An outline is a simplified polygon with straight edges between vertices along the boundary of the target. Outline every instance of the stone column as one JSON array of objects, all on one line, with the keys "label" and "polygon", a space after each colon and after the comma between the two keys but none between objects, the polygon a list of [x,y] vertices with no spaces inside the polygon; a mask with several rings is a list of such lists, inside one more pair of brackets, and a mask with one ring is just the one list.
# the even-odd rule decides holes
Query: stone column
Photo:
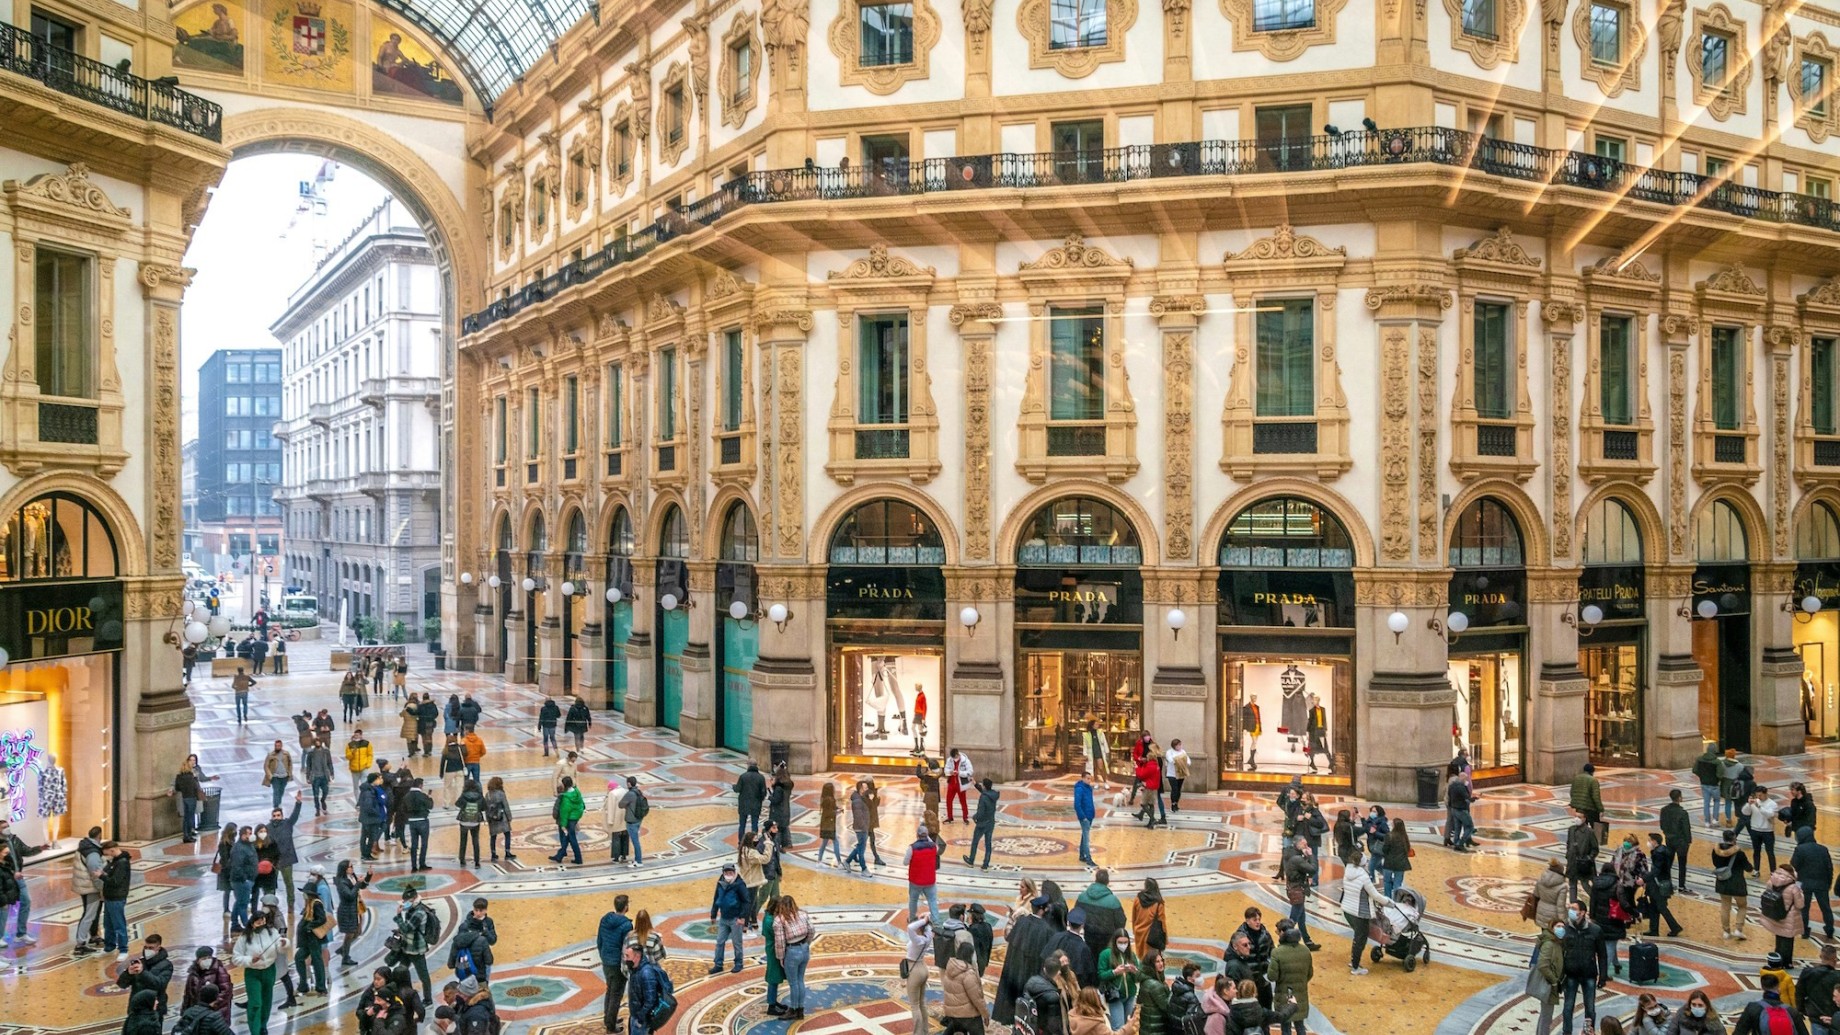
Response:
[{"label": "stone column", "polygon": [[1651,684],[1645,705],[1647,765],[1658,768],[1687,768],[1700,753],[1705,739],[1700,722],[1699,701],[1703,673],[1692,654],[1692,622],[1681,613],[1691,608],[1692,565],[1667,565],[1648,569],[1648,648],[1650,655]]},{"label": "stone column", "polygon": [[[946,724],[942,744],[948,748],[956,746],[971,759],[975,772],[1003,780],[1014,778],[1016,764],[1012,742],[1014,725],[1013,698],[1005,692],[1008,686],[999,638],[997,612],[1013,594],[1013,569],[980,567],[946,569]],[[975,608],[980,616],[975,628],[966,628],[959,619],[966,607]],[[998,592],[1003,585],[1011,586],[1011,594]]]},{"label": "stone column", "polygon": [[1799,754],[1804,748],[1806,735],[1801,713],[1801,679],[1804,665],[1793,645],[1792,616],[1785,608],[1792,607],[1794,571],[1793,562],[1753,563],[1752,568],[1752,638],[1761,651],[1753,677],[1751,699],[1752,753],[1763,755]]},{"label": "stone column", "polygon": [[1578,594],[1577,572],[1572,568],[1528,574],[1528,647],[1531,662],[1537,665],[1529,714],[1523,717],[1523,747],[1528,782],[1546,784],[1565,783],[1578,773],[1588,759],[1585,716],[1588,683],[1578,664],[1577,604]]},{"label": "stone column", "polygon": [[504,659],[497,656],[498,645],[497,628],[501,623],[491,603],[483,600],[472,608],[472,620],[474,627],[474,640],[478,648],[477,658],[466,659],[469,668],[476,666],[479,671],[490,673],[502,673],[504,669]]},{"label": "stone column", "polygon": [[750,736],[750,755],[767,767],[774,743],[786,744],[791,771],[808,774],[828,767],[827,742],[835,723],[825,691],[825,639],[824,568],[787,564],[757,569],[762,604],[784,603],[789,615],[783,627],[764,621],[760,630],[760,653],[750,678],[753,697],[753,721]]},{"label": "stone column", "polygon": [[576,640],[574,685],[576,692],[595,710],[606,710],[612,707],[610,688],[606,685],[606,634],[601,623],[590,621],[584,624]]},{"label": "stone column", "polygon": [[659,690],[657,683],[654,656],[654,610],[656,606],[656,558],[635,558],[633,564],[633,628],[626,647],[628,681],[624,716],[628,723],[641,727],[658,725]]},{"label": "stone column", "polygon": [[715,623],[721,618],[715,599],[715,563],[710,561],[692,561],[688,563],[689,601],[689,632],[683,662],[683,707],[679,728],[681,741],[700,748],[716,746],[716,710],[719,706],[716,673],[719,669],[719,659],[712,659],[711,647],[714,642]]}]

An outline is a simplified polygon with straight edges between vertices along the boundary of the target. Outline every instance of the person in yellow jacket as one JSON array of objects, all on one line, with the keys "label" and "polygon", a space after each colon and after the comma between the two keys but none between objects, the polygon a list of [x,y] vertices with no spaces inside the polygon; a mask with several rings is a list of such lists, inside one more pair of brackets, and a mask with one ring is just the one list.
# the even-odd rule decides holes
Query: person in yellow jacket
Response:
[{"label": "person in yellow jacket", "polygon": [[371,744],[365,737],[362,729],[354,726],[351,737],[345,750],[345,755],[352,783],[354,798],[361,793],[364,780],[373,763],[373,752]]}]

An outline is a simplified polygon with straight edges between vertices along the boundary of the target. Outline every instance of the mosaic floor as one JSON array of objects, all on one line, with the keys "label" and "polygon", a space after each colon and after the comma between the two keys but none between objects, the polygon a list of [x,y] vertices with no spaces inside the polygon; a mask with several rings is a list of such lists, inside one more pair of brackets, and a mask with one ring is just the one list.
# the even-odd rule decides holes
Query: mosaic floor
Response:
[{"label": "mosaic floor", "polygon": [[[518,861],[465,869],[451,862],[458,835],[447,811],[437,811],[428,872],[410,877],[406,852],[390,852],[379,862],[357,968],[334,969],[332,993],[270,1023],[273,1032],[355,1031],[355,998],[384,953],[379,918],[391,915],[405,881],[419,881],[449,931],[475,895],[488,896],[500,936],[492,987],[509,1035],[598,1035],[602,986],[593,941],[598,918],[621,890],[659,921],[683,1008],[676,1030],[697,1035],[780,1035],[789,1025],[766,1015],[759,957],[742,974],[707,975],[714,935],[706,920],[712,880],[734,850],[733,778],[745,763],[728,751],[685,750],[670,731],[635,729],[598,714],[582,766],[590,806],[582,837],[588,865],[564,870],[545,861],[556,840],[548,821],[550,771],[534,726],[537,692],[492,677],[436,672],[421,663],[409,680],[413,691],[471,693],[484,708],[485,774],[505,777],[514,806]],[[1534,1010],[1520,993],[1532,926],[1518,919],[1519,902],[1562,839],[1564,790],[1524,786],[1485,792],[1475,810],[1483,851],[1459,856],[1435,846],[1440,814],[1399,808],[1418,847],[1409,884],[1427,895],[1433,964],[1409,974],[1391,958],[1357,979],[1344,970],[1348,945],[1335,898],[1313,900],[1311,926],[1320,943],[1310,1031],[1505,1035],[1532,1031]],[[806,1035],[909,1033],[911,1029],[897,973],[906,898],[899,856],[920,809],[913,780],[884,781],[882,853],[892,863],[863,880],[814,863],[818,779],[801,779],[784,885],[819,921],[806,1019],[790,1029]],[[1169,897],[1171,953],[1213,966],[1246,905],[1257,903],[1273,918],[1284,911],[1282,889],[1270,881],[1279,825],[1268,795],[1190,794],[1168,830],[1148,831],[1103,808],[1092,846],[1123,900],[1154,874]],[[79,916],[62,861],[31,876],[37,946],[0,951],[0,1035],[118,1031],[126,1006],[113,957],[73,957],[69,931]],[[269,791],[258,785],[261,758],[274,738],[297,742],[289,716],[303,708],[340,710],[322,646],[304,643],[294,656],[295,674],[262,680],[248,726],[236,726],[227,681],[201,681],[192,692],[200,713],[193,739],[208,771],[223,778],[225,818],[250,823],[265,817]],[[941,902],[983,900],[1000,918],[1022,873],[1056,878],[1071,898],[1085,886],[1067,780],[1006,786],[993,866],[989,873],[950,863],[941,875]],[[137,847],[136,880],[128,907],[132,934],[160,931],[182,974],[197,944],[222,942],[225,922],[210,868],[214,835],[192,846],[172,840]],[[1743,944],[1719,940],[1705,846],[1712,831],[1699,827],[1690,889],[1673,902],[1686,936],[1662,942],[1663,998],[1678,1001],[1699,986],[1732,1012],[1754,995],[1757,964],[1770,943],[1759,932]],[[608,865],[597,800],[607,775],[645,773],[655,806],[643,829],[648,865],[638,870]],[[1650,829],[1670,787],[1690,788],[1687,774],[1630,771],[1605,774],[1612,826]],[[1794,758],[1751,760],[1767,785],[1805,780],[1821,806],[1821,840],[1835,843],[1840,754],[1825,750]],[[300,868],[356,857],[356,809],[336,784],[332,814],[299,823]],[[399,757],[397,708],[386,695],[364,714],[380,757]],[[1601,1009],[1632,1013],[1636,988],[1617,981]],[[969,826],[955,823],[946,832],[960,853],[970,838]]]}]

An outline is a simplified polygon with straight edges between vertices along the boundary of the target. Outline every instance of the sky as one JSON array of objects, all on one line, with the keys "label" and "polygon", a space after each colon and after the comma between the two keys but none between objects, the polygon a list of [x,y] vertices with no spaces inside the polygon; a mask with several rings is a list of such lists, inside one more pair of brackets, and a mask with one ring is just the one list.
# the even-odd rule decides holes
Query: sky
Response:
[{"label": "sky", "polygon": [[[356,169],[304,155],[262,155],[233,161],[212,196],[204,221],[194,235],[183,264],[197,270],[181,309],[183,436],[187,441],[196,435],[197,369],[219,348],[278,347],[267,327],[285,310],[288,297],[312,272],[315,240],[326,246],[337,244],[388,195],[383,188]],[[317,178],[323,165],[331,165],[334,177],[325,187],[326,215],[300,215],[300,183]]]}]

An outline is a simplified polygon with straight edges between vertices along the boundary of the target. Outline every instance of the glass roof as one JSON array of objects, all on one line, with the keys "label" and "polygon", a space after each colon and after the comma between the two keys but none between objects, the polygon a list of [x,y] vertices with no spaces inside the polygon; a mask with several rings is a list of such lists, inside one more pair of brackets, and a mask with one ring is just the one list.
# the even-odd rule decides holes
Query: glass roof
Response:
[{"label": "glass roof", "polygon": [[382,0],[383,5],[404,15],[443,44],[451,61],[456,61],[490,113],[498,97],[553,47],[557,39],[598,6],[593,0]]}]

